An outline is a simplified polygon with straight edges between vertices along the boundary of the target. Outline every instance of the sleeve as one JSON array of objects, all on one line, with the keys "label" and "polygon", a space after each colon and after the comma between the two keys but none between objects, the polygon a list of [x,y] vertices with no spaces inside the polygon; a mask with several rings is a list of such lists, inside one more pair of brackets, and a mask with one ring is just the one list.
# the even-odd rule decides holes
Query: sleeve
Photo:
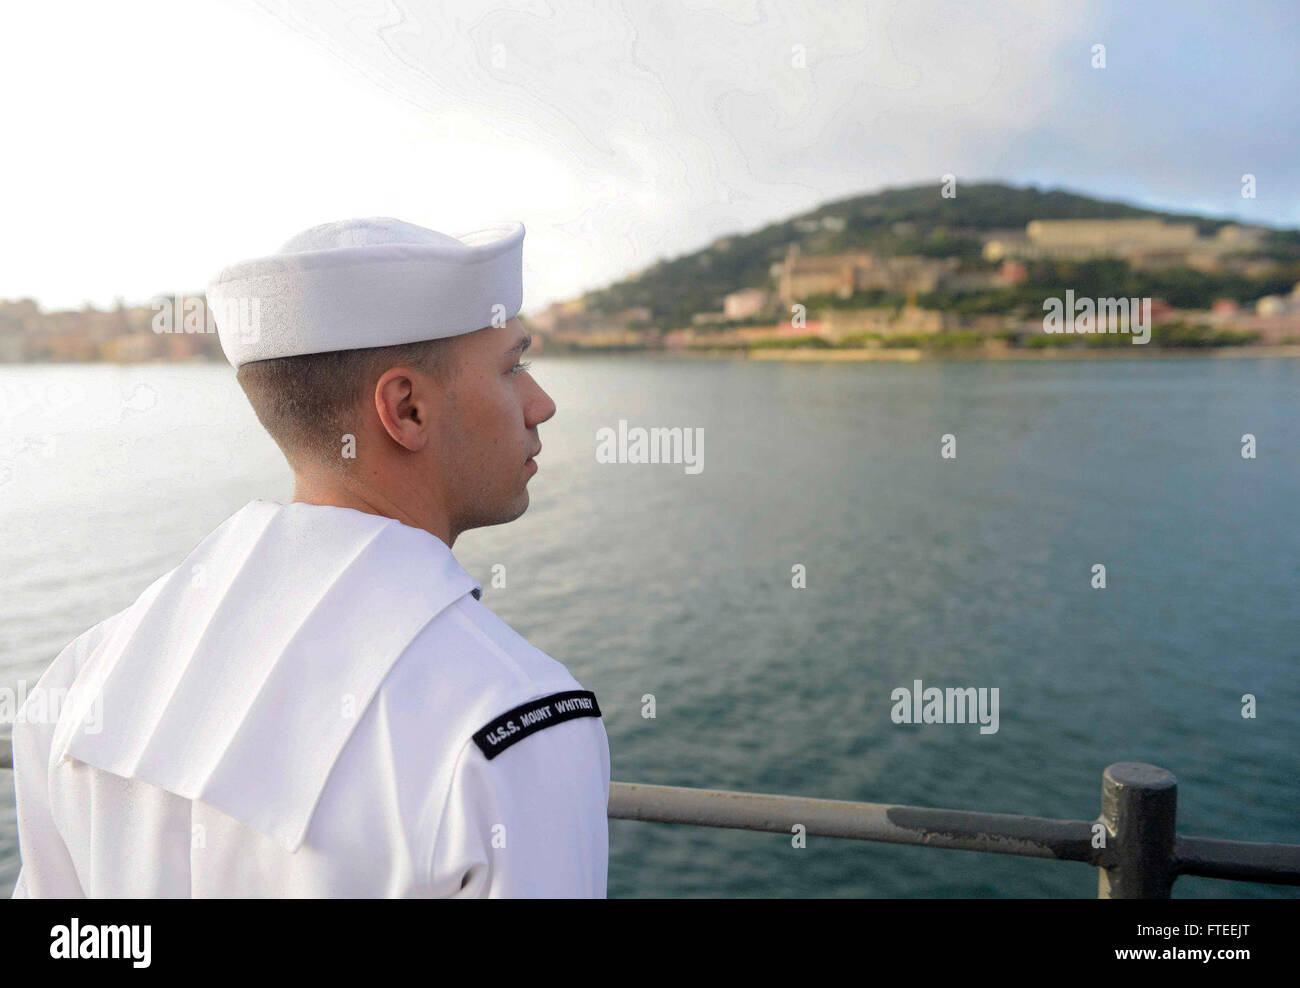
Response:
[{"label": "sleeve", "polygon": [[531,731],[489,759],[472,736],[459,751],[435,836],[428,877],[431,894],[444,897],[497,898],[605,898],[607,885],[609,761],[607,734],[599,716],[581,716]]},{"label": "sleeve", "polygon": [[33,729],[32,725],[15,725],[13,737],[14,755],[14,780],[20,854],[22,866],[11,898],[84,898],[84,893],[72,859],[52,816],[48,790],[47,756],[50,732]]},{"label": "sleeve", "polygon": [[84,633],[62,650],[38,681],[12,728],[13,778],[21,868],[11,898],[84,898],[85,894],[72,857],[54,818],[49,781],[49,761],[59,713],[68,688],[88,656],[111,631],[115,619],[109,618]]},{"label": "sleeve", "polygon": [[36,723],[29,722],[15,723],[12,736],[15,802],[21,867],[12,898],[83,898],[84,894],[72,857],[53,818],[49,789],[48,761],[55,725],[48,718]]}]

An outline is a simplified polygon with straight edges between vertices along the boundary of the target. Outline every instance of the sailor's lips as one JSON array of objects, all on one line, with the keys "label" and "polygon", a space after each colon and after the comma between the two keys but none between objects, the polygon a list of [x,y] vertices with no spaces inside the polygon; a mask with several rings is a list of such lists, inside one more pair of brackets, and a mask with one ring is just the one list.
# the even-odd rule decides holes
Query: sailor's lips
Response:
[{"label": "sailor's lips", "polygon": [[525,466],[530,466],[535,471],[538,467],[535,461],[535,457],[540,454],[542,447],[540,446],[525,460]]}]

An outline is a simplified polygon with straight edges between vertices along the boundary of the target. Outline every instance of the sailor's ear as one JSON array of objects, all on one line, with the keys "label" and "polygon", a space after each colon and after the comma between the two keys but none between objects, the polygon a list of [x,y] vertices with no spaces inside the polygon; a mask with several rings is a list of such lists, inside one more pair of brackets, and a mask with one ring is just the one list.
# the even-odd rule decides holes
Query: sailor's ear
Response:
[{"label": "sailor's ear", "polygon": [[423,449],[432,436],[436,391],[428,385],[428,376],[410,367],[398,365],[385,371],[377,380],[372,398],[380,423],[392,440],[402,447],[413,452]]}]

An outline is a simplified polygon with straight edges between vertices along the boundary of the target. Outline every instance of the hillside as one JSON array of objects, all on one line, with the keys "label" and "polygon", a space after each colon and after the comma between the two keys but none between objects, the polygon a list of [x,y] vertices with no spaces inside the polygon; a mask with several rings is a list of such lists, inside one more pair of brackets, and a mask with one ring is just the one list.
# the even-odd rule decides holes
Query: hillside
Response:
[{"label": "hillside", "polygon": [[[649,324],[662,329],[688,324],[693,313],[719,309],[723,296],[743,288],[767,285],[770,266],[784,257],[790,244],[798,244],[805,254],[825,254],[861,247],[886,255],[919,255],[960,258],[971,270],[987,266],[980,258],[981,236],[995,230],[1022,230],[1030,220],[1154,218],[1195,222],[1205,235],[1233,221],[1157,211],[1055,189],[1018,188],[998,183],[959,186],[956,198],[943,199],[937,183],[896,189],[839,200],[752,232],[726,237],[701,250],[661,262],[629,278],[583,296],[587,311],[607,315],[642,306],[653,314]],[[1300,261],[1300,232],[1279,230],[1269,236],[1265,255],[1280,261]]]}]

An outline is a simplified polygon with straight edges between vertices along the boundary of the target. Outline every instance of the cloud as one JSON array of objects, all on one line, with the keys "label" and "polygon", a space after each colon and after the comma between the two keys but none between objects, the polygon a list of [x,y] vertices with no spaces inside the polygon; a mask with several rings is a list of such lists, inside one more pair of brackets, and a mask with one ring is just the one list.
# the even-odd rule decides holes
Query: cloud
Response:
[{"label": "cloud", "polygon": [[[105,4],[25,5],[0,55],[0,82],[30,95],[0,109],[0,127],[28,135],[3,180],[12,193],[0,207],[0,297],[25,294],[70,300],[193,290],[222,263],[272,250],[299,229],[350,215],[394,215],[452,233],[502,218],[526,222],[526,308],[610,282],[653,262],[838,199],[889,185],[990,179],[1035,180],[1171,206],[1193,204],[1261,219],[1296,221],[1294,133],[1294,15],[1283,5],[1217,15],[1180,5],[1148,7],[1032,0],[994,4],[922,0],[888,3],[706,2],[587,4],[276,0],[180,5],[144,0],[129,16]],[[1261,200],[1244,203],[1236,193],[1244,170],[1260,175]],[[1108,45],[1107,69],[1089,67],[1091,44]]]}]

